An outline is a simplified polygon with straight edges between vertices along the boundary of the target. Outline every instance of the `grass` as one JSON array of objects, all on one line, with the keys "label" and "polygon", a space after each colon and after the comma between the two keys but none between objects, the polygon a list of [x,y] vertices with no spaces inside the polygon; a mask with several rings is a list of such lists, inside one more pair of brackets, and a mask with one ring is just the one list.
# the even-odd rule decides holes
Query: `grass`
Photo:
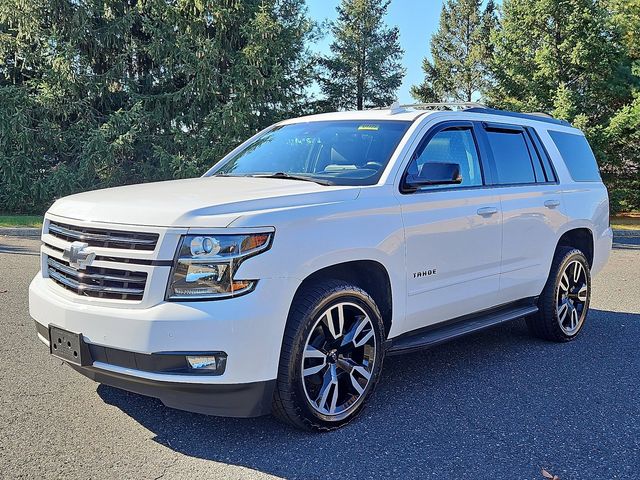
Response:
[{"label": "grass", "polygon": [[623,230],[640,231],[640,225],[629,225],[612,223],[611,227],[615,230]]},{"label": "grass", "polygon": [[633,230],[640,231],[640,212],[632,212],[611,217],[611,224],[613,229],[626,230]]},{"label": "grass", "polygon": [[616,223],[613,219],[611,225],[612,229],[617,230],[625,230],[640,231],[640,224],[630,224]]},{"label": "grass", "polygon": [[[41,228],[43,219],[41,216],[25,215],[0,215],[0,227],[18,228],[23,227]],[[622,230],[629,230],[640,231],[640,214],[636,213],[626,214],[618,216],[613,216],[611,219],[611,224],[613,229]]]},{"label": "grass", "polygon": [[43,216],[19,215],[0,215],[0,227],[18,228],[23,227],[32,227],[39,228],[42,226]]}]

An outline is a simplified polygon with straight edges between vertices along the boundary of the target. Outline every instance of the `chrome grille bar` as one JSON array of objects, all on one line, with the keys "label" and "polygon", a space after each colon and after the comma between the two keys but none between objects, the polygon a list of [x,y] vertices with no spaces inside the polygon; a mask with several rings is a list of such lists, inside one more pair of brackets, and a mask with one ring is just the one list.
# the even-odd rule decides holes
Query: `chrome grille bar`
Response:
[{"label": "chrome grille bar", "polygon": [[73,241],[77,240],[85,242],[92,246],[137,250],[154,250],[158,240],[158,234],[134,232],[128,231],[122,231],[106,229],[78,227],[56,222],[49,222],[48,233],[55,237],[60,238],[66,241]]},{"label": "chrome grille bar", "polygon": [[146,272],[136,272],[99,267],[88,266],[86,271],[79,271],[72,267],[65,261],[48,257],[47,262],[48,276],[57,284],[79,295],[101,298],[125,300],[141,300],[145,291],[147,276]]},{"label": "chrome grille bar", "polygon": [[54,270],[49,271],[50,276],[64,285],[74,289],[93,292],[102,292],[115,293],[125,295],[142,295],[145,291],[142,289],[137,289],[113,287],[105,287],[98,285],[90,285],[81,283],[65,276]]},{"label": "chrome grille bar", "polygon": [[94,274],[81,272],[69,266],[67,266],[49,257],[48,261],[48,265],[65,274],[80,280],[96,280],[117,281],[131,283],[146,283],[146,276],[131,276],[125,275],[103,274]]}]

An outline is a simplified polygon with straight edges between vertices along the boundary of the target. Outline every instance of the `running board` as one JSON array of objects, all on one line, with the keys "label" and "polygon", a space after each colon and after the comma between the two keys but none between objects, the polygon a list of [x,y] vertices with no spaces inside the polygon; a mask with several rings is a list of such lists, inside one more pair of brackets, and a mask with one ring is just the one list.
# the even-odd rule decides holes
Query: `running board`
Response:
[{"label": "running board", "polygon": [[473,316],[467,316],[427,328],[401,335],[388,341],[387,350],[387,355],[397,355],[412,352],[437,345],[464,335],[475,332],[509,321],[533,314],[538,311],[538,307],[530,304],[523,306],[521,302],[518,306],[493,310]]}]

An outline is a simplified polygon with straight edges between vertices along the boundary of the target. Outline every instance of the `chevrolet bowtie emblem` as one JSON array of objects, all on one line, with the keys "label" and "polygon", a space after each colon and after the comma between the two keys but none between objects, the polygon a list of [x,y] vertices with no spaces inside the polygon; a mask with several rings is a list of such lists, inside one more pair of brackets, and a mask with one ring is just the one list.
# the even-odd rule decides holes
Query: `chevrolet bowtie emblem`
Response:
[{"label": "chevrolet bowtie emblem", "polygon": [[79,270],[83,270],[92,263],[96,256],[95,252],[87,250],[88,244],[84,242],[75,241],[63,251],[63,259],[68,261],[69,265]]}]

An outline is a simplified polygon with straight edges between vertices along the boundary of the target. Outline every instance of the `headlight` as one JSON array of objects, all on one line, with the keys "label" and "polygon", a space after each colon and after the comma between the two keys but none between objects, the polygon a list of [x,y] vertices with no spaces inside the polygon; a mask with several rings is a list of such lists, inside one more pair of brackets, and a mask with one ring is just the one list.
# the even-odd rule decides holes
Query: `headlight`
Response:
[{"label": "headlight", "polygon": [[271,245],[272,233],[258,233],[241,235],[188,235],[182,236],[176,255],[167,290],[166,298],[170,300],[199,299],[210,299],[230,297],[250,292],[255,286],[256,280],[235,280],[234,276],[241,262],[268,249]]}]

